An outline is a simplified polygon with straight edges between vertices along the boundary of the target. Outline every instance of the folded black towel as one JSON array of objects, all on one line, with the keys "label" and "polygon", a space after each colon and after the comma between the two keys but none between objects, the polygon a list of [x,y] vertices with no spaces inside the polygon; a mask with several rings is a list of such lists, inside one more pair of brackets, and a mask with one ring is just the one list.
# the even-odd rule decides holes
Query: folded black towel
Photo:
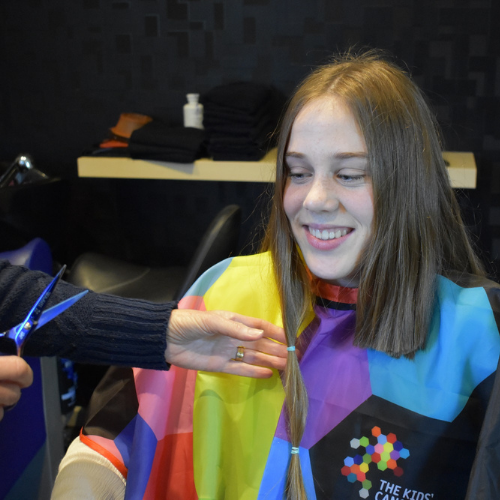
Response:
[{"label": "folded black towel", "polygon": [[270,96],[273,92],[273,87],[269,85],[251,82],[236,82],[218,86],[212,89],[203,95],[203,103],[205,107],[210,107],[213,105],[240,111],[248,114],[252,114],[259,111],[263,107],[264,103],[270,99]]},{"label": "folded black towel", "polygon": [[220,151],[213,151],[212,156],[214,161],[259,161],[265,156],[266,152],[265,150],[255,149],[250,149],[247,151],[230,151],[226,150]]},{"label": "folded black towel", "polygon": [[265,129],[256,132],[254,134],[242,136],[232,135],[219,135],[215,134],[210,136],[208,145],[209,151],[214,147],[222,148],[225,145],[237,147],[239,145],[243,147],[250,145],[257,145],[262,146],[267,143],[271,143],[272,133]]},{"label": "folded black towel", "polygon": [[213,130],[209,137],[212,142],[214,140],[222,142],[227,139],[229,141],[236,139],[240,139],[249,141],[253,141],[263,136],[270,137],[274,136],[275,130],[272,128],[270,123],[264,124],[264,126],[246,129],[238,128],[220,127]]},{"label": "folded black towel", "polygon": [[204,125],[209,142],[208,147],[209,156],[216,160],[257,160],[263,157],[268,149],[274,145],[275,138],[274,134],[286,100],[285,96],[273,86],[250,82],[237,82],[229,84],[217,86],[202,96],[202,101],[204,105]]},{"label": "folded black towel", "polygon": [[192,163],[195,159],[206,156],[206,136],[204,130],[188,127],[171,127],[157,120],[153,120],[141,128],[133,132],[130,138],[128,148],[131,157],[135,159],[152,159],[160,161],[166,161],[184,163]]},{"label": "folded black towel", "polygon": [[139,129],[135,130],[131,135],[129,143],[159,146],[180,148],[188,150],[196,150],[205,139],[205,131],[200,129],[189,127],[172,127],[158,120],[153,120]]},{"label": "folded black towel", "polygon": [[148,145],[134,144],[133,146],[129,146],[130,157],[134,159],[151,160],[178,163],[193,163],[197,159],[207,155],[206,153],[196,152],[183,149],[167,148]]},{"label": "folded black towel", "polygon": [[209,135],[216,133],[229,133],[234,132],[238,134],[258,129],[259,130],[265,128],[272,128],[277,124],[268,113],[261,113],[263,114],[256,115],[250,119],[250,116],[240,117],[235,118],[234,116],[229,118],[227,115],[219,114],[204,114],[204,125]]}]

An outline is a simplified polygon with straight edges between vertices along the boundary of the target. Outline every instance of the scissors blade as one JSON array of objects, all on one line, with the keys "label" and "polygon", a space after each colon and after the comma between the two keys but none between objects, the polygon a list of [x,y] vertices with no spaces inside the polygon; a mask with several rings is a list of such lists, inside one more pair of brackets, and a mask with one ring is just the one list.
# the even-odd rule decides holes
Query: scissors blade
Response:
[{"label": "scissors blade", "polygon": [[89,292],[86,290],[74,296],[69,298],[58,304],[48,309],[42,313],[35,328],[35,330],[39,328],[47,323],[53,319],[79,300],[86,294]]},{"label": "scissors blade", "polygon": [[0,353],[7,354],[14,354],[21,355],[24,344],[27,340],[30,334],[56,317],[75,303],[88,293],[88,289],[61,302],[43,312],[39,318],[38,322],[28,331],[24,332],[26,335],[19,335],[19,330],[26,324],[26,320],[5,332],[0,334]]},{"label": "scissors blade", "polygon": [[36,325],[55,287],[59,281],[67,266],[63,266],[42,293],[24,320],[17,326],[10,330],[15,330],[14,338],[19,353],[21,350],[23,345],[32,331],[34,331]]}]

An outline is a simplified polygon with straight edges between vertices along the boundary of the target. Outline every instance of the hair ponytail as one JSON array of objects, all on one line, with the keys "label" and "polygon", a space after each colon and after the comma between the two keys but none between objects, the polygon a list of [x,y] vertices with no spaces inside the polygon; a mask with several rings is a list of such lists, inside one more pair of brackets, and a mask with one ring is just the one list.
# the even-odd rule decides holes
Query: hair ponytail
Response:
[{"label": "hair ponytail", "polygon": [[[289,437],[291,442],[292,450],[286,481],[286,498],[290,500],[304,500],[306,496],[301,469],[300,459],[298,451],[305,429],[308,407],[308,398],[306,389],[299,366],[296,350],[289,352],[284,377],[285,402]],[[285,330],[288,347],[295,347],[297,340],[297,334],[306,311],[294,308],[291,304],[307,304],[305,293],[303,280],[287,280],[286,286],[288,290],[283,290],[284,303],[281,308],[284,313]],[[293,300],[285,300],[288,295]]]},{"label": "hair ponytail", "polygon": [[305,489],[302,476],[300,460],[298,450],[305,428],[307,413],[307,407],[308,401],[306,389],[300,372],[298,360],[294,352],[290,352],[288,356],[287,366],[285,372],[285,377],[284,386],[286,397],[285,401],[288,425],[288,430],[292,448],[291,456],[287,474],[285,491],[287,500],[302,500],[306,498]]},{"label": "hair ponytail", "polygon": [[272,233],[279,242],[278,247],[287,249],[280,257],[274,253],[275,245],[268,246],[273,254],[274,271],[279,289],[284,328],[289,349],[287,363],[283,377],[283,384],[285,392],[285,402],[287,429],[292,448],[286,479],[285,493],[287,500],[303,500],[307,498],[301,470],[300,458],[298,451],[305,429],[308,407],[308,398],[306,389],[299,366],[297,353],[294,349],[297,343],[297,336],[301,325],[308,312],[311,299],[307,277],[294,241],[289,235],[289,231],[281,230],[282,224],[288,225],[286,218],[279,221],[272,215],[270,225],[276,228]]}]

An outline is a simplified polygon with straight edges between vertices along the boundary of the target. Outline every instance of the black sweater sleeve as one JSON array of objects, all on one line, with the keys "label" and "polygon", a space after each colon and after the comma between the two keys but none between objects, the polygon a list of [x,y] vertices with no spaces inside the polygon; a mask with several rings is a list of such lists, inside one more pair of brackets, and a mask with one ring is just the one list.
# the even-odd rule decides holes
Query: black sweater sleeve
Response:
[{"label": "black sweater sleeve", "polygon": [[[26,345],[24,353],[28,356],[58,356],[68,358],[76,362],[130,366],[154,369],[168,369],[164,354],[166,347],[166,333],[171,311],[176,307],[176,303],[157,304],[145,301],[89,292],[81,299],[57,317],[32,334]],[[0,261],[0,331],[4,331],[22,321],[41,293],[52,278],[44,273],[29,270],[23,267],[10,265],[7,261]],[[48,307],[78,293],[81,289],[61,281],[54,291],[49,301]]]}]

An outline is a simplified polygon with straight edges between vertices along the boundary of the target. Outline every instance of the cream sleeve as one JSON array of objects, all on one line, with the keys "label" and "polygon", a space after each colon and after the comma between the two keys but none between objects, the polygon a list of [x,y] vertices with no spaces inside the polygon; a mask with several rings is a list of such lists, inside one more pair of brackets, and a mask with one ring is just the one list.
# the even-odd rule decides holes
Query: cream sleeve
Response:
[{"label": "cream sleeve", "polygon": [[66,454],[61,462],[50,500],[68,499],[77,500],[89,500],[93,499],[106,500],[118,500],[124,498],[126,481],[118,470],[112,463],[95,451],[81,442],[77,437],[69,447]]}]

